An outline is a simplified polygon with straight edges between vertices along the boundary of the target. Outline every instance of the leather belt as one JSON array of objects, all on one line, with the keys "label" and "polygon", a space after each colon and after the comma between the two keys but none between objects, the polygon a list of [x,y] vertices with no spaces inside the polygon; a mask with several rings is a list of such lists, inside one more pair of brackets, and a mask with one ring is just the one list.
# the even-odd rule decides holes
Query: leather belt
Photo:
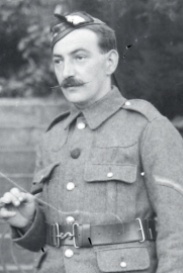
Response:
[{"label": "leather belt", "polygon": [[107,245],[120,244],[134,242],[140,242],[142,243],[147,240],[154,241],[156,238],[155,219],[148,219],[142,220],[138,218],[133,221],[128,223],[122,223],[102,225],[98,225],[82,224],[75,223],[71,226],[60,225],[56,223],[52,225],[47,224],[47,244],[58,248],[61,246],[74,246],[75,248],[99,246],[100,245]]}]

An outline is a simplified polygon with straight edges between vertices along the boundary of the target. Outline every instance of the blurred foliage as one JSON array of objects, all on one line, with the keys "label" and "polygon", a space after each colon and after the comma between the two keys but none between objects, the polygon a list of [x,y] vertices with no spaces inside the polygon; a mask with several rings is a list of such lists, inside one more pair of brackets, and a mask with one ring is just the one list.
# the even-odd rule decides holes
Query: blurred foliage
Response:
[{"label": "blurred foliage", "polygon": [[4,0],[0,0],[0,48],[1,52],[0,59],[0,93],[1,97],[20,97],[41,96],[49,94],[52,92],[51,86],[57,85],[53,72],[51,60],[50,35],[50,25],[53,19],[52,16],[56,2],[52,1],[51,3],[41,0],[34,0],[30,2],[29,0],[14,0],[10,1]]},{"label": "blurred foliage", "polygon": [[128,98],[141,98],[146,99],[154,103],[161,112],[171,118],[177,115],[183,115],[183,79],[182,75],[183,67],[183,4],[182,0],[108,0],[51,0],[0,0],[0,47],[1,51],[0,58],[0,95],[6,97],[23,96],[27,97],[36,96],[44,96],[57,94],[56,90],[49,87],[57,85],[53,71],[51,61],[49,26],[53,19],[52,15],[55,5],[61,3],[64,9],[69,11],[80,10],[84,10],[103,20],[113,27],[116,31],[121,59],[116,76],[122,93]]}]

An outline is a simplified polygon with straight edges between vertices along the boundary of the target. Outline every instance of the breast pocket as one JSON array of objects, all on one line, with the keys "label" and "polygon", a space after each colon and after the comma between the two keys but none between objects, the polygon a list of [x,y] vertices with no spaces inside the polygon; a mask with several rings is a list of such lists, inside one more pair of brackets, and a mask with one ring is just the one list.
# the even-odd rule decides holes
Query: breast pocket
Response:
[{"label": "breast pocket", "polygon": [[149,254],[147,248],[140,247],[142,248],[136,247],[138,248],[121,248],[115,249],[101,250],[97,251],[97,258],[98,266],[101,272],[131,272],[144,272],[144,270],[147,270],[150,266],[150,261]]},{"label": "breast pocket", "polygon": [[129,184],[133,183],[136,181],[137,173],[137,166],[133,165],[125,165],[105,164],[95,164],[87,163],[85,166],[85,172],[84,177],[85,181],[89,182],[106,181],[114,181],[123,182]]},{"label": "breast pocket", "polygon": [[117,147],[98,147],[96,146],[92,147],[92,151],[91,152],[89,161],[94,164],[98,164],[102,165],[104,164],[117,165],[136,165],[138,161],[138,145],[134,145],[130,147],[121,147],[115,146]]},{"label": "breast pocket", "polygon": [[44,193],[45,192],[48,192],[45,189],[48,185],[52,186],[49,188],[54,187],[51,185],[56,184],[57,184],[56,180],[57,182],[59,175],[59,168],[60,162],[54,162],[43,168],[37,172],[35,174],[33,178],[32,193],[35,194],[39,192],[42,192],[44,188]]},{"label": "breast pocket", "polygon": [[[86,201],[86,206],[92,209],[96,212],[96,211],[104,213],[108,212],[108,218],[109,215],[117,217],[113,220],[116,221],[119,216],[123,213],[124,215],[124,209],[120,209],[129,202],[127,199],[131,193],[131,188],[135,183],[137,175],[137,166],[129,165],[123,165],[97,164],[93,164],[89,162],[85,164],[84,179],[86,183],[85,189],[87,189],[85,196],[87,196]],[[119,187],[120,189],[120,195],[119,192]],[[118,213],[120,210],[120,214]],[[92,201],[95,200],[95,202]]]},{"label": "breast pocket", "polygon": [[44,208],[46,217],[46,221],[51,223],[54,222],[58,221],[58,214],[57,210],[59,206],[60,196],[60,191],[59,187],[60,183],[60,169],[61,165],[58,161],[48,165],[44,168],[37,172],[34,176],[32,189],[32,193],[36,193],[37,190],[42,192],[41,193],[40,197],[39,195],[39,200],[43,199],[44,203]]},{"label": "breast pocket", "polygon": [[113,180],[118,181],[129,183],[135,182],[137,174],[137,163],[136,165],[137,150],[136,152],[137,147],[135,146],[129,148],[117,147],[98,147],[94,146],[92,149],[89,160],[86,162],[85,169],[85,179],[87,182],[102,181],[109,181]]},{"label": "breast pocket", "polygon": [[[118,216],[123,218],[128,214],[126,209],[124,209],[131,199],[133,194],[134,190],[137,186],[136,179],[137,181],[137,172],[138,168],[136,162],[137,153],[136,151],[137,147],[136,146],[128,148],[116,147],[98,147],[94,146],[88,160],[85,164],[84,177],[85,183],[86,181],[88,191],[86,193],[87,197],[86,202],[87,206],[91,202],[94,203],[94,209],[96,210],[107,211],[111,216],[115,214],[116,220]],[[92,202],[92,198],[96,200]]]}]

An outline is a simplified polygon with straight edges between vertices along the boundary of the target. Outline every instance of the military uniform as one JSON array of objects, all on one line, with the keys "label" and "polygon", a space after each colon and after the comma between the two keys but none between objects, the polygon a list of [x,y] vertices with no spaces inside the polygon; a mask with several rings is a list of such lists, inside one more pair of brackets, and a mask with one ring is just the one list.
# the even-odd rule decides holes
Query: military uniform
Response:
[{"label": "military uniform", "polygon": [[[36,272],[71,273],[127,272],[164,273],[183,273],[183,142],[179,134],[166,117],[162,116],[150,103],[139,99],[127,100],[121,95],[117,88],[113,87],[107,95],[87,108],[82,110],[73,106],[71,110],[57,117],[49,127],[40,144],[36,170],[33,185],[33,190],[42,189],[42,198],[52,206],[37,207],[35,220],[31,227],[24,236],[19,237],[14,230],[14,241],[24,247],[33,251],[39,251]],[[128,223],[135,220],[139,226],[139,241],[128,241],[120,243],[122,233],[112,235],[114,242],[107,244],[104,237],[104,244],[92,245],[92,235],[88,237],[91,246],[74,248],[74,239],[68,236],[65,240],[65,244],[57,247],[49,244],[49,239],[54,240],[53,233],[49,234],[51,226],[57,223],[72,232],[73,223],[100,227],[100,233],[97,240],[102,242],[105,231],[105,226]],[[154,218],[155,216],[157,220],[157,241],[143,239],[140,229],[140,220]],[[127,230],[128,234],[131,238],[131,231]]]}]

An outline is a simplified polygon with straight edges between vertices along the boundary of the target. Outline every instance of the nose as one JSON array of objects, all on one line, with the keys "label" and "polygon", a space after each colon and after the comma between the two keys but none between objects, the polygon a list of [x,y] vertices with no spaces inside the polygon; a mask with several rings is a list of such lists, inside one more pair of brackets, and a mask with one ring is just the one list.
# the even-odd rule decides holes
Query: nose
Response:
[{"label": "nose", "polygon": [[65,60],[63,70],[63,77],[66,78],[74,76],[75,72],[74,74],[74,67],[71,61],[67,60]]}]

